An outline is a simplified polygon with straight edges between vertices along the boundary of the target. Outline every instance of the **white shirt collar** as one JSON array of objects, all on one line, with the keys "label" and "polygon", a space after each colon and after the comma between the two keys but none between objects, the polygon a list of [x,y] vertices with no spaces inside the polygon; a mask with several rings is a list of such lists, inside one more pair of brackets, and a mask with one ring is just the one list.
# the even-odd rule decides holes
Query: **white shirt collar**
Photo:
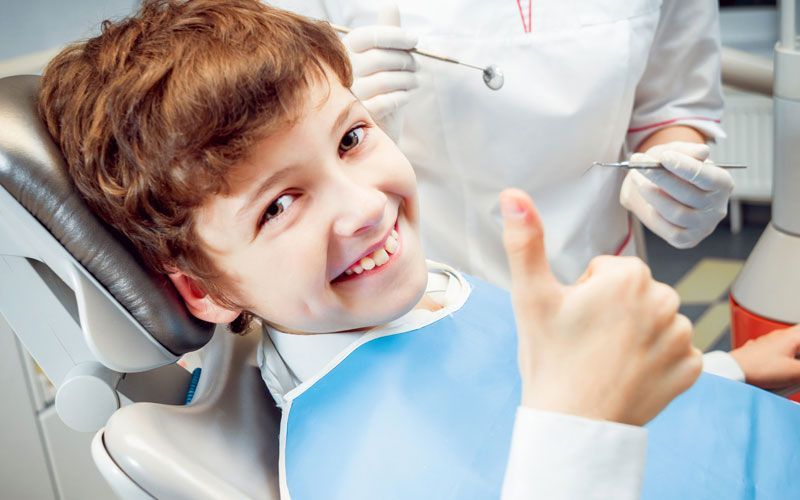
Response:
[{"label": "white shirt collar", "polygon": [[258,360],[264,380],[273,396],[280,405],[285,394],[301,383],[312,378],[327,366],[343,351],[366,334],[406,332],[423,327],[453,312],[463,304],[470,291],[469,285],[460,273],[445,265],[428,261],[428,282],[425,293],[444,307],[436,311],[430,311],[423,309],[414,309],[392,322],[359,333],[331,333],[302,335],[286,333],[265,325],[262,344],[258,354]]}]

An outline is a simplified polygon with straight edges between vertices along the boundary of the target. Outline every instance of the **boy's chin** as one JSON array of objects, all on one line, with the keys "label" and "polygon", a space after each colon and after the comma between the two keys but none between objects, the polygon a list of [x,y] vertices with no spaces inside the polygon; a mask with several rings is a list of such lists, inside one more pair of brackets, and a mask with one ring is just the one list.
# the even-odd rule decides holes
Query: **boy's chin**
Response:
[{"label": "boy's chin", "polygon": [[428,279],[427,266],[423,258],[418,265],[412,266],[412,270],[405,277],[403,284],[393,289],[391,293],[387,293],[383,296],[377,295],[371,298],[370,303],[363,305],[361,320],[358,325],[348,329],[352,331],[363,330],[386,324],[399,318],[416,308],[426,293]]},{"label": "boy's chin", "polygon": [[424,259],[420,259],[419,263],[415,263],[411,271],[407,275],[402,286],[397,287],[386,300],[391,300],[388,306],[394,306],[390,314],[387,314],[390,318],[382,323],[394,320],[406,314],[417,307],[426,292],[428,280],[427,266]]},{"label": "boy's chin", "polygon": [[296,325],[289,326],[269,322],[272,327],[287,333],[306,334],[313,334],[355,332],[363,331],[386,324],[401,317],[417,307],[426,292],[428,279],[427,265],[424,259],[420,258],[418,263],[416,259],[403,275],[403,282],[390,289],[359,300],[351,305],[348,311],[339,310],[334,313],[335,317],[329,317],[329,321],[318,318],[311,324]]}]

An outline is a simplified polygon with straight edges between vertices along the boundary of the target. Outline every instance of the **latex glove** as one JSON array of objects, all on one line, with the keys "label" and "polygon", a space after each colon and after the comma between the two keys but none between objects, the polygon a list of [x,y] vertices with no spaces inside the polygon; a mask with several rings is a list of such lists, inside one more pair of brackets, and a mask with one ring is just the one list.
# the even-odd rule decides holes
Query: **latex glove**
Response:
[{"label": "latex glove", "polygon": [[679,295],[669,286],[654,281],[647,266],[638,257],[596,257],[575,285],[565,286],[559,283],[550,270],[545,251],[542,225],[530,198],[522,191],[510,189],[500,195],[504,223],[503,238],[512,278],[511,293],[518,333],[518,360],[522,383],[522,405],[536,409],[637,425],[647,423],[675,397],[692,385],[701,372],[702,354],[691,344],[692,324],[686,317],[678,314]]},{"label": "latex glove", "polygon": [[650,148],[646,153],[637,153],[631,156],[630,161],[657,161],[662,163],[666,169],[630,170],[624,180],[620,194],[620,203],[635,214],[645,226],[677,248],[692,248],[712,232],[727,213],[727,204],[733,188],[733,180],[727,171],[712,164],[708,159],[710,151],[708,145],[685,142],[672,142]]},{"label": "latex glove", "polygon": [[419,86],[416,73],[417,65],[415,60],[408,50],[414,48],[418,38],[400,28],[400,17],[397,5],[389,2],[380,8],[376,25],[355,28],[343,38],[343,42],[349,53],[353,69],[354,79],[352,91],[362,102],[381,128],[396,142],[399,137],[403,124],[402,109],[410,100],[410,91]]},{"label": "latex glove", "polygon": [[745,380],[749,383],[767,390],[777,391],[800,385],[800,361],[796,357],[800,351],[800,326],[795,326],[790,328],[778,330],[749,341],[743,346],[732,351],[731,354],[745,373]]}]

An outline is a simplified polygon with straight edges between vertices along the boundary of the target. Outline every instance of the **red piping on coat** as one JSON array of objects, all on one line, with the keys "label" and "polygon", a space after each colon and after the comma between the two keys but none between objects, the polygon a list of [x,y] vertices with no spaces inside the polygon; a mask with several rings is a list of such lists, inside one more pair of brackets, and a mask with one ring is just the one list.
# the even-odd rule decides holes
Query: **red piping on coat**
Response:
[{"label": "red piping on coat", "polygon": [[619,256],[628,244],[632,236],[632,223],[630,213],[628,216],[628,226],[627,233],[625,237],[622,242],[614,253],[615,256]]},{"label": "red piping on coat", "polygon": [[523,0],[517,0],[517,4],[523,26],[524,33],[530,33],[532,28],[531,23],[532,0],[528,0],[527,20],[521,4]]}]

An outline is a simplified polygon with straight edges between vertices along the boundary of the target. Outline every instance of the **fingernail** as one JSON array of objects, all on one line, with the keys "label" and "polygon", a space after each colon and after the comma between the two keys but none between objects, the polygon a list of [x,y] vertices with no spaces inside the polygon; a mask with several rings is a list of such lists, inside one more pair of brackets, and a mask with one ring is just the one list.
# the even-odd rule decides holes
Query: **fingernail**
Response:
[{"label": "fingernail", "polygon": [[516,200],[510,197],[505,197],[500,200],[501,211],[504,217],[504,218],[515,219],[522,219],[525,214],[525,210],[523,206]]}]

